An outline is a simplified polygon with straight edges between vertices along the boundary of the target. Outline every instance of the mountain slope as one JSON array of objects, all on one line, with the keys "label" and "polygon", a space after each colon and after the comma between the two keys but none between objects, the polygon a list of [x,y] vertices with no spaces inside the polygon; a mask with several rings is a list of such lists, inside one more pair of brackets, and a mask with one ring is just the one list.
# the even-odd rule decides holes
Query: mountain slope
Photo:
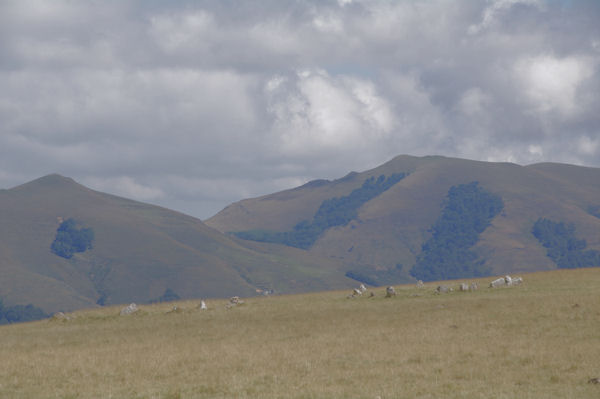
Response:
[{"label": "mountain slope", "polygon": [[[340,287],[348,284],[338,263],[304,253],[290,257],[287,250],[269,251],[242,245],[192,217],[166,209],[94,191],[60,175],[50,175],[9,190],[0,191],[0,296],[7,304],[32,303],[47,311],[68,310],[93,306],[102,297],[106,303],[146,302],[162,295],[166,288],[170,288],[183,298],[204,297],[221,297],[233,295],[255,295],[257,289],[273,289],[279,292],[293,292]],[[60,223],[72,217],[81,225],[93,229],[95,237],[92,249],[65,259],[51,252],[50,247]]]},{"label": "mountain slope", "polygon": [[431,228],[440,216],[445,199],[451,187],[477,181],[482,189],[501,198],[503,205],[502,211],[483,232],[473,250],[494,274],[553,269],[557,266],[546,255],[546,250],[530,232],[537,218],[545,218],[574,224],[579,237],[587,240],[588,248],[600,250],[600,219],[591,214],[590,207],[600,206],[600,169],[557,164],[542,164],[523,166],[507,163],[492,163],[442,157],[425,157],[399,156],[377,168],[361,173],[352,173],[341,179],[332,181],[315,181],[294,189],[232,204],[205,223],[223,232],[235,232],[254,229],[289,230],[296,224],[313,216],[323,201],[346,195],[358,187],[368,178],[403,173],[409,174],[388,190],[361,206],[355,219],[346,225],[328,229],[307,252],[341,260],[346,263],[346,267],[366,273],[381,271],[401,270],[395,275],[398,282],[412,280],[409,272],[426,241],[431,237]]}]

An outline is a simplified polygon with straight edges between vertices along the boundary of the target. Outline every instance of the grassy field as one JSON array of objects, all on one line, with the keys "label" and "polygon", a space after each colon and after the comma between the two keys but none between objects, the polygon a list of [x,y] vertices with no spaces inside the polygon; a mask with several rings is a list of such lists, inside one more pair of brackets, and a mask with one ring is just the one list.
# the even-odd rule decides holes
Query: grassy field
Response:
[{"label": "grassy field", "polygon": [[137,315],[119,316],[119,307],[77,312],[67,321],[52,320],[0,327],[0,398],[418,398],[600,398],[600,385],[588,384],[589,378],[600,377],[600,268],[527,274],[522,285],[491,290],[486,285],[492,279],[479,280],[481,288],[475,292],[434,295],[434,283],[420,290],[413,286],[397,287],[398,296],[386,300],[383,288],[372,289],[376,296],[347,299],[348,291],[245,299],[245,303],[227,310],[225,300],[208,300],[209,311],[198,310],[198,301],[177,302],[178,311],[172,311],[173,304],[144,305]]}]

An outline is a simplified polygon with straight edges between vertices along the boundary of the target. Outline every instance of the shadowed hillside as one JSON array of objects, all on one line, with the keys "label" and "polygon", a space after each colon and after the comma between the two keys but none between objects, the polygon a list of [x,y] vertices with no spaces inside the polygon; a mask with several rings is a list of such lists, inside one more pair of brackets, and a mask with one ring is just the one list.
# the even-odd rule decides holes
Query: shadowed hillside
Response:
[{"label": "shadowed hillside", "polygon": [[585,239],[590,250],[600,250],[600,219],[596,214],[600,206],[600,169],[558,164],[540,164],[525,166],[507,163],[492,163],[432,156],[422,158],[402,155],[397,157],[375,169],[360,173],[352,173],[340,179],[331,181],[319,180],[294,189],[234,203],[205,222],[209,225],[223,232],[259,231],[264,230],[283,232],[292,230],[298,223],[312,218],[324,202],[349,195],[368,179],[402,173],[405,177],[385,191],[360,206],[355,217],[348,224],[330,227],[320,235],[307,252],[343,261],[353,277],[367,276],[364,281],[384,283],[415,281],[411,272],[428,241],[432,238],[433,228],[440,220],[451,189],[474,183],[491,198],[497,198],[503,206],[474,238],[467,241],[471,246],[459,250],[469,254],[469,262],[492,274],[555,269],[557,265],[546,253],[546,249],[532,234],[533,225],[540,217],[575,225],[578,239]]},{"label": "shadowed hillside", "polygon": [[[57,175],[50,175],[12,189],[0,191],[0,296],[6,304],[33,304],[47,311],[68,310],[94,306],[98,303],[146,302],[158,298],[169,288],[182,298],[221,297],[236,295],[256,295],[258,289],[289,293],[348,286],[350,281],[344,275],[337,261],[320,259],[303,251],[291,256],[288,250],[269,251],[262,248],[248,249],[192,217],[166,209],[137,202],[91,190],[70,179]],[[68,220],[76,221],[80,231],[88,233],[92,239],[80,251],[66,254],[56,251],[57,229]]]}]

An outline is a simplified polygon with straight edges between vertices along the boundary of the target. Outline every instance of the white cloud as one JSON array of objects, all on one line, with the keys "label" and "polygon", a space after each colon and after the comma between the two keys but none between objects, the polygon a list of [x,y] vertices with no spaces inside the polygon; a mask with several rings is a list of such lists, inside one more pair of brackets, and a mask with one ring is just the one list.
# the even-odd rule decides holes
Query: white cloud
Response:
[{"label": "white cloud", "polygon": [[525,93],[533,107],[539,112],[558,111],[564,115],[569,115],[578,111],[577,90],[586,80],[592,76],[594,69],[591,61],[581,57],[571,57],[559,58],[548,55],[543,55],[532,57],[527,57],[517,61],[514,68],[517,79],[517,84]]},{"label": "white cloud", "polygon": [[209,43],[212,38],[211,36],[218,27],[215,23],[213,15],[204,10],[197,10],[189,13],[173,15],[163,15],[153,16],[150,20],[151,24],[150,29],[150,33],[164,50],[168,52],[193,49],[197,52]]},{"label": "white cloud", "polygon": [[311,153],[317,151],[324,151],[366,148],[377,138],[387,136],[393,128],[393,118],[391,110],[385,99],[378,95],[372,82],[355,78],[341,77],[333,77],[321,70],[306,70],[296,74],[291,81],[276,77],[268,81],[266,91],[269,103],[269,111],[274,119],[273,126],[274,134],[280,139],[284,151],[295,155]]},{"label": "white cloud", "polygon": [[577,146],[578,152],[588,155],[595,155],[600,147],[600,138],[591,138],[588,136],[581,136],[577,141]]},{"label": "white cloud", "polygon": [[540,7],[542,4],[542,0],[489,0],[490,5],[483,10],[482,20],[477,24],[470,25],[468,29],[468,33],[473,35],[485,30],[493,26],[501,15],[512,7],[518,4],[534,6]]},{"label": "white cloud", "polygon": [[599,36],[600,2],[571,2],[568,7],[550,0],[500,0],[483,2],[355,0],[251,3],[233,3],[211,0],[201,2],[90,2],[21,0],[0,3],[0,184],[15,184],[56,171],[85,182],[97,179],[104,188],[206,217],[243,196],[258,195],[293,186],[314,178],[336,178],[352,170],[365,170],[401,153],[428,155],[432,154],[525,163],[549,160],[600,166]]},{"label": "white cloud", "polygon": [[527,151],[533,156],[539,159],[541,159],[543,156],[543,148],[539,145],[529,145]]},{"label": "white cloud", "polygon": [[468,116],[474,117],[486,112],[492,101],[489,95],[485,94],[482,89],[478,87],[474,87],[469,89],[464,93],[459,102],[458,107],[461,112]]},{"label": "white cloud", "polygon": [[313,19],[313,24],[317,30],[324,33],[339,34],[343,33],[343,21],[339,17],[331,15],[316,15]]}]

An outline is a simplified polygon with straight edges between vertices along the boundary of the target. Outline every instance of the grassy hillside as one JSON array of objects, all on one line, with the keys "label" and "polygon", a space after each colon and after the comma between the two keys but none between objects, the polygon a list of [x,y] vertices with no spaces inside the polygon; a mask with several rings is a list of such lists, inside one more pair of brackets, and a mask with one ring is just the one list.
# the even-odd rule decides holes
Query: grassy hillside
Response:
[{"label": "grassy hillside", "polygon": [[261,229],[288,231],[297,223],[313,216],[323,201],[333,198],[345,196],[359,187],[367,178],[398,173],[409,173],[406,177],[383,193],[364,204],[358,211],[358,216],[346,225],[328,229],[310,249],[310,253],[337,259],[369,273],[379,270],[394,270],[401,263],[403,272],[396,273],[398,281],[415,281],[408,273],[414,265],[424,243],[431,238],[431,229],[442,212],[444,201],[451,187],[477,182],[483,190],[501,198],[505,207],[481,234],[472,250],[491,272],[496,274],[556,269],[556,264],[546,256],[546,250],[531,233],[533,225],[539,218],[548,218],[558,222],[573,223],[576,227],[578,238],[586,240],[589,249],[600,250],[600,218],[594,215],[593,209],[600,205],[600,169],[558,164],[543,164],[524,166],[507,163],[492,163],[441,157],[425,157],[399,156],[377,168],[360,173],[353,173],[341,179],[332,181],[318,181],[290,190],[232,204],[206,222],[210,226],[225,232]]},{"label": "grassy hillside", "polygon": [[[273,289],[277,292],[291,293],[348,286],[349,281],[340,270],[339,262],[304,253],[289,258],[289,251],[269,251],[242,245],[205,225],[198,219],[172,211],[91,190],[67,178],[57,175],[51,175],[15,188],[0,191],[0,294],[6,305],[32,303],[49,312],[91,307],[104,295],[107,303],[146,302],[161,296],[168,287],[184,298],[256,294],[256,289]],[[74,254],[69,260],[55,254],[50,249],[61,221],[72,218],[84,227],[93,229],[94,241],[91,250]]]},{"label": "grassy hillside", "polygon": [[[598,287],[600,268],[525,274],[523,285],[496,289],[485,288],[491,279],[479,279],[480,289],[474,292],[454,292],[438,295],[433,292],[437,283],[418,290],[414,285],[397,287],[398,296],[386,299],[382,288],[372,289],[376,296],[346,299],[347,291],[246,299],[244,304],[228,309],[224,300],[207,300],[208,310],[202,312],[195,301],[172,304],[146,305],[134,316],[119,316],[119,306],[72,313],[69,320],[50,320],[1,327],[0,397],[17,398],[433,398],[590,398],[600,396],[600,386],[588,383],[591,378],[600,377],[598,330]],[[445,283],[456,287],[459,281]]]}]

